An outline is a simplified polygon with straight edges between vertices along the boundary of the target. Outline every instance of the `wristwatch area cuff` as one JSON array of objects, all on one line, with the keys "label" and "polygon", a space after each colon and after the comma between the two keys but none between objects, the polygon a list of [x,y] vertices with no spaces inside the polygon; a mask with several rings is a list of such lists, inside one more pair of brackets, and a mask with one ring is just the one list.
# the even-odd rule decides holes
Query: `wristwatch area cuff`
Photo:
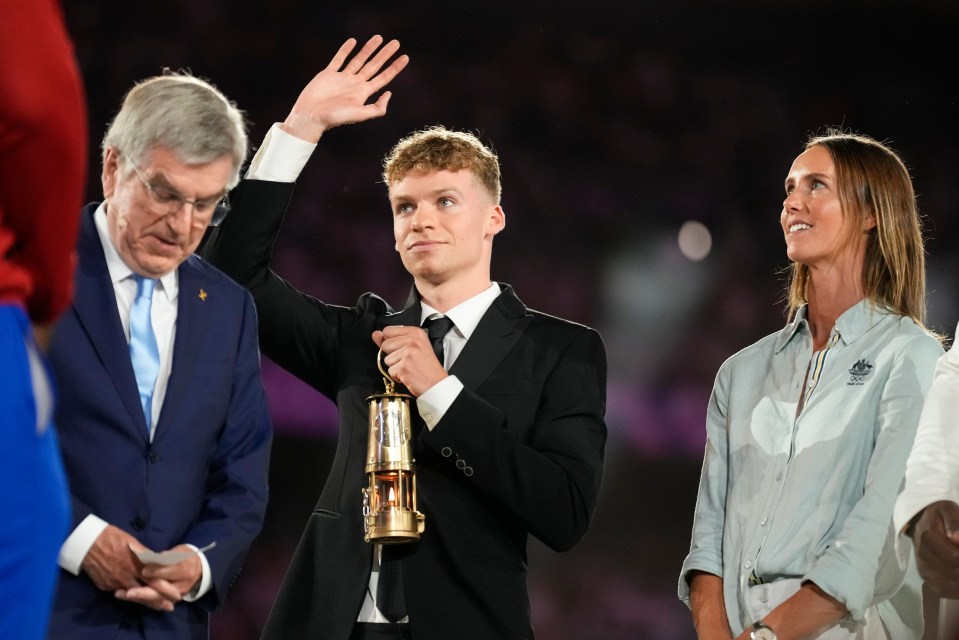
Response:
[{"label": "wristwatch area cuff", "polygon": [[754,622],[750,629],[750,636],[751,640],[779,640],[774,630],[762,621],[758,621]]}]

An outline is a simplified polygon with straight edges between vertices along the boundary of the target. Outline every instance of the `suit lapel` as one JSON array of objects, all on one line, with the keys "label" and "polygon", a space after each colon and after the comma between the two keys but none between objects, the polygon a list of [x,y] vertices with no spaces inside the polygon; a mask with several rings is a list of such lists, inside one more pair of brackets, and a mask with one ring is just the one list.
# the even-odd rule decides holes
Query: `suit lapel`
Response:
[{"label": "suit lapel", "polygon": [[216,300],[207,301],[207,295],[200,295],[204,279],[198,269],[191,263],[198,258],[191,257],[178,267],[178,291],[176,328],[174,334],[174,339],[171,370],[167,388],[157,425],[155,439],[159,441],[169,430],[184,398],[189,396],[187,386],[191,378],[197,355],[202,350],[203,336],[203,315],[209,305],[216,305]]},{"label": "suit lapel", "polygon": [[383,317],[383,326],[420,326],[421,307],[418,301],[412,306],[407,308],[402,311]]},{"label": "suit lapel", "polygon": [[[511,286],[501,283],[502,291],[484,315],[459,356],[449,371],[450,375],[456,375],[467,388],[475,389],[484,381],[515,345],[532,319],[525,306],[515,294]],[[403,311],[387,316],[383,320],[383,326],[407,325],[412,326],[419,326],[422,311],[419,299],[414,288]]]},{"label": "suit lapel", "polygon": [[95,227],[93,215],[97,205],[88,205],[82,212],[81,226],[77,248],[78,262],[75,279],[75,293],[72,305],[80,324],[82,325],[116,390],[141,435],[145,438],[147,431],[128,348],[118,311],[115,293],[107,267],[101,243]]},{"label": "suit lapel", "polygon": [[517,297],[509,285],[501,285],[503,290],[486,312],[449,372],[459,378],[466,388],[475,390],[501,362],[517,342],[532,319],[525,306]]},{"label": "suit lapel", "polygon": [[422,309],[418,295],[414,286],[409,295],[403,310],[386,316],[382,320],[382,326],[378,327],[380,329],[384,326],[420,326]]}]

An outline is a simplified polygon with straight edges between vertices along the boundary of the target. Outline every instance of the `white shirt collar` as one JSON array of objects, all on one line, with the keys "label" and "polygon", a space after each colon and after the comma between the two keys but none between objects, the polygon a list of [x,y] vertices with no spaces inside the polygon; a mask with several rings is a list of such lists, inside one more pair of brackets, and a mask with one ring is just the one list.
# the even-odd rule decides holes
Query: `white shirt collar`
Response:
[{"label": "white shirt collar", "polygon": [[[106,210],[106,200],[98,206],[94,216],[95,225],[101,243],[112,284],[116,287],[119,283],[131,278],[135,273],[123,260],[110,238]],[[177,278],[177,270],[175,269],[169,273],[159,278],[161,285],[160,290],[171,300],[175,297],[178,283]]]},{"label": "white shirt collar", "polygon": [[426,304],[421,302],[421,313],[420,326],[429,317],[433,315],[445,315],[453,321],[455,328],[464,338],[468,340],[476,328],[481,319],[493,302],[501,293],[500,285],[494,281],[489,288],[452,308],[446,314],[441,314],[435,309]]}]

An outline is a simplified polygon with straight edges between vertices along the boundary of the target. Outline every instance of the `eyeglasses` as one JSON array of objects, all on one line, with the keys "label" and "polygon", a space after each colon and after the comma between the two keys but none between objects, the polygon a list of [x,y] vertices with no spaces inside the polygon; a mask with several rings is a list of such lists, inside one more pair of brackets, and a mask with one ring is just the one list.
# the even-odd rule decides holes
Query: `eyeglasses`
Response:
[{"label": "eyeglasses", "polygon": [[227,196],[197,200],[189,200],[172,190],[152,184],[142,175],[137,167],[131,161],[131,166],[143,185],[155,211],[164,217],[178,213],[187,204],[192,205],[193,213],[191,220],[194,227],[218,226],[230,211],[230,204]]}]

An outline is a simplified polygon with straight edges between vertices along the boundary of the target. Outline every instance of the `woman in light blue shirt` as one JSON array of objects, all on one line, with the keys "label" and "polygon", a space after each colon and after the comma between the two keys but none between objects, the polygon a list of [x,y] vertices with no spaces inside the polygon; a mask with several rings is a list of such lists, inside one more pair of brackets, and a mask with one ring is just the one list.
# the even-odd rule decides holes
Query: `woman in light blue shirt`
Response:
[{"label": "woman in light blue shirt", "polygon": [[789,322],[784,329],[735,354],[720,368],[708,407],[706,452],[694,520],[691,548],[679,582],[680,597],[690,604],[699,638],[785,640],[799,638],[908,640],[922,636],[921,584],[905,544],[896,550],[891,516],[925,395],[942,346],[923,326],[925,287],[923,243],[911,180],[903,163],[889,148],[865,136],[832,132],[810,141],[792,164],[786,179],[781,223],[793,271],[789,291]]}]

